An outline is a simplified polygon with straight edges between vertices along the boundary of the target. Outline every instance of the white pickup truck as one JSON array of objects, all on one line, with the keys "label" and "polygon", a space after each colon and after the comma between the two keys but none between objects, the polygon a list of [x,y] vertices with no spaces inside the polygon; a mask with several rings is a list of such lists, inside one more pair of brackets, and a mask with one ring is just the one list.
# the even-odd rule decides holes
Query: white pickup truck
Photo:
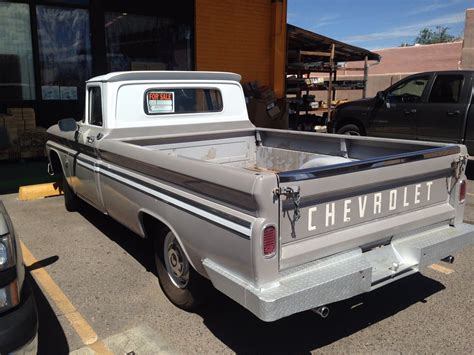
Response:
[{"label": "white pickup truck", "polygon": [[468,155],[464,146],[422,142],[306,133],[256,128],[249,122],[239,74],[208,72],[118,72],[90,79],[86,86],[85,119],[77,123],[72,119],[65,119],[49,129],[48,151],[51,173],[63,175],[66,208],[74,211],[80,198],[129,228],[141,237],[152,238],[160,285],[169,299],[180,308],[191,310],[204,300],[209,283],[265,321],[273,321],[301,311],[315,309],[321,316],[327,316],[329,304],[370,291],[417,272],[423,267],[447,257],[474,241],[474,227],[463,223],[464,201],[466,190],[464,170]]}]

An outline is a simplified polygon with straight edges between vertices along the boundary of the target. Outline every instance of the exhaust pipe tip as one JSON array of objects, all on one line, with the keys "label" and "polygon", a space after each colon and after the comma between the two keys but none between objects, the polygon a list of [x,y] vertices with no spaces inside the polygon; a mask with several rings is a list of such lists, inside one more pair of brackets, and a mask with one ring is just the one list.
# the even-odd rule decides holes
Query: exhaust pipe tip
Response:
[{"label": "exhaust pipe tip", "polygon": [[330,312],[330,310],[329,308],[325,306],[321,306],[313,309],[311,310],[323,318],[327,318]]},{"label": "exhaust pipe tip", "polygon": [[453,264],[455,259],[454,256],[450,255],[451,256],[447,256],[447,257],[442,259],[441,261],[451,264]]}]

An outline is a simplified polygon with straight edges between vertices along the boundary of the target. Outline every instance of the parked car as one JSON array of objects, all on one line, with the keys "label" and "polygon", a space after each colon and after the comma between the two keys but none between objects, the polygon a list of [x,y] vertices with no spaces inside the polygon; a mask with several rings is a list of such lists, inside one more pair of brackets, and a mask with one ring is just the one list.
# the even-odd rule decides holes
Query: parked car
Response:
[{"label": "parked car", "polygon": [[171,303],[190,311],[206,300],[207,278],[218,289],[265,321],[271,321],[313,308],[322,316],[327,316],[328,304],[367,292],[419,271],[423,267],[439,260],[474,241],[474,226],[462,223],[466,188],[464,172],[467,152],[465,146],[361,137],[341,136],[257,128],[249,120],[239,75],[230,73],[194,72],[149,72],[112,73],[91,79],[86,84],[85,120],[77,123],[72,119],[65,119],[48,129],[47,151],[50,161],[49,170],[63,176],[66,210],[76,210],[80,199],[109,215],[139,235],[153,240],[155,261],[161,287]]},{"label": "parked car", "polygon": [[408,76],[385,90],[377,93],[376,97],[372,98],[357,100],[339,105],[333,113],[333,119],[329,127],[328,131],[341,134],[360,135],[445,142],[465,144],[471,154],[474,154],[474,118],[473,95],[474,71],[440,71],[436,72],[426,72]]},{"label": "parked car", "polygon": [[37,354],[37,341],[38,319],[35,301],[31,287],[27,278],[25,278],[25,271],[19,239],[15,234],[11,221],[5,208],[0,200],[0,354]]}]

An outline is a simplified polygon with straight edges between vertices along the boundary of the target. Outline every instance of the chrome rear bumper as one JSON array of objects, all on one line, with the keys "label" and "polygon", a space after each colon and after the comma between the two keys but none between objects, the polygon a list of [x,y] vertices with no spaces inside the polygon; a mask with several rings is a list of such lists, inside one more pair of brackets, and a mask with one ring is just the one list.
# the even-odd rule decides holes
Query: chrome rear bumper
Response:
[{"label": "chrome rear bumper", "polygon": [[474,226],[462,223],[454,227],[446,225],[413,234],[398,236],[389,244],[363,253],[361,249],[350,251],[280,272],[280,278],[269,287],[257,288],[250,282],[241,279],[211,260],[205,259],[203,264],[214,286],[219,290],[242,305],[264,321],[273,321],[303,311],[349,298],[372,290],[417,272],[422,268],[440,260],[466,246],[474,242]]}]

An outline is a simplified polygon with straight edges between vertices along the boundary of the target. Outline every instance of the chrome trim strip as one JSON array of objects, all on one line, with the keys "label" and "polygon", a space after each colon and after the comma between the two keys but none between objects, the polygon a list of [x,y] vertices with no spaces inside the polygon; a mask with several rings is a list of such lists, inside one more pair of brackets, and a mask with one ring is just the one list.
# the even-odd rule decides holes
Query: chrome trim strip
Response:
[{"label": "chrome trim strip", "polygon": [[304,169],[277,173],[280,183],[294,182],[337,175],[350,173],[401,164],[422,160],[435,158],[460,153],[460,147],[455,145],[434,148],[408,153],[404,153],[377,158],[368,159],[364,160],[321,167]]},{"label": "chrome trim strip", "polygon": [[251,224],[248,228],[241,225],[225,219],[201,209],[163,193],[157,191],[142,184],[140,184],[129,179],[116,174],[108,170],[102,169],[100,173],[114,179],[140,191],[144,192],[162,201],[179,208],[183,209],[212,222],[214,222],[237,232],[246,237],[246,239],[250,239],[251,233]]},{"label": "chrome trim strip", "polygon": [[205,219],[215,224],[221,225],[240,234],[247,239],[250,239],[252,223],[234,216],[211,208],[170,192],[154,185],[119,171],[110,166],[106,166],[98,161],[99,166],[94,166],[87,163],[82,157],[78,157],[77,164],[96,173],[100,173],[137,190],[159,199],[169,204],[189,212]]}]

